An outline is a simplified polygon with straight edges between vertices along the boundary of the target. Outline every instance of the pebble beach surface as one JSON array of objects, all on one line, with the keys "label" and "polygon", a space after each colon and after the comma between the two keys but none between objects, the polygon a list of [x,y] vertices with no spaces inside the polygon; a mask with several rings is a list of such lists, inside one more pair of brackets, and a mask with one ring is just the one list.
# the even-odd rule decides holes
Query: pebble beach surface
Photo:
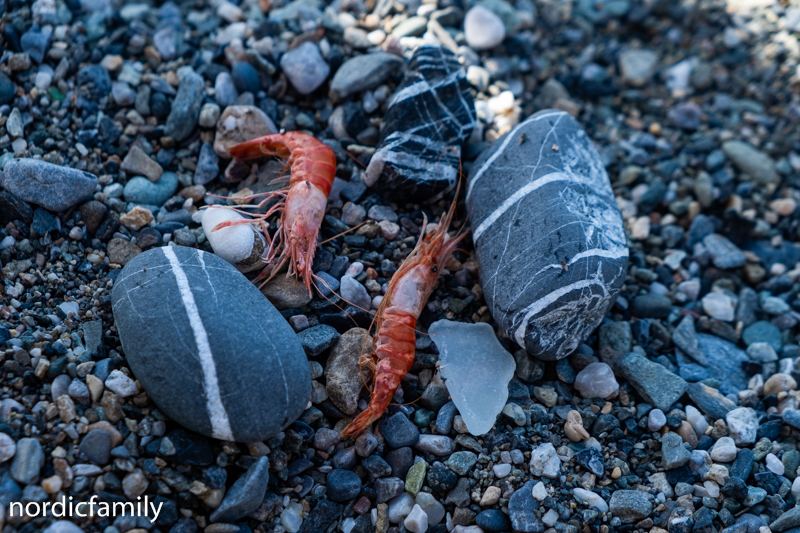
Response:
[{"label": "pebble beach surface", "polygon": [[[799,7],[796,2],[528,0],[231,0],[146,3],[90,0],[0,0],[0,528],[4,532],[341,533],[613,533],[779,533],[800,531],[800,234]],[[209,238],[208,206],[239,205],[245,196],[276,190],[287,170],[276,160],[235,161],[230,146],[269,133],[297,130],[311,134],[333,150],[338,164],[313,266],[319,289],[280,275],[258,290],[252,283],[265,241],[245,225],[229,229],[237,239]],[[446,265],[418,323],[415,362],[382,420],[353,441],[339,433],[366,406],[369,375],[358,359],[370,342],[369,326],[393,275],[420,237],[450,206],[460,170],[463,175],[454,226],[473,231]],[[12,504],[87,500],[112,504],[149,499],[161,512],[87,517],[12,513]],[[538,179],[563,183],[548,190]]]}]

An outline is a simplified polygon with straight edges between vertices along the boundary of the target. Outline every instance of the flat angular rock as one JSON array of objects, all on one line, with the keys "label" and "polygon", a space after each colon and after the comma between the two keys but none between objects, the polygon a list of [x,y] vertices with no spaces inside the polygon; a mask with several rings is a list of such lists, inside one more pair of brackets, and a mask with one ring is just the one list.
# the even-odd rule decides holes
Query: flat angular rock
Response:
[{"label": "flat angular rock", "polygon": [[210,516],[211,522],[233,522],[241,519],[256,510],[264,498],[269,478],[269,461],[267,457],[261,457],[247,470],[248,471],[233,484],[218,508]]},{"label": "flat angular rock", "polygon": [[780,177],[776,170],[774,160],[767,154],[748,143],[736,140],[730,140],[723,143],[722,147],[725,154],[734,164],[740,171],[748,175],[761,184],[776,184],[780,182]]},{"label": "flat angular rock", "polygon": [[718,234],[714,233],[708,235],[703,238],[703,243],[711,256],[715,266],[721,269],[731,269],[740,267],[745,264],[746,259],[744,254],[738,247],[725,237]]},{"label": "flat angular rock", "polygon": [[699,363],[705,366],[708,362],[700,348],[698,338],[696,331],[694,319],[691,315],[686,315],[679,323],[672,334],[672,341],[682,350],[693,359]]},{"label": "flat angular rock", "polygon": [[508,504],[509,514],[513,530],[523,533],[540,533],[544,530],[544,526],[541,520],[534,512],[538,502],[534,502],[532,494],[532,489],[536,485],[537,481],[529,481],[520,488],[515,491],[511,497]]},{"label": "flat angular rock", "polygon": [[665,412],[686,392],[688,385],[684,379],[671,372],[663,366],[636,354],[629,354],[618,362],[618,369],[620,373],[648,403]]},{"label": "flat angular rock", "polygon": [[343,63],[338,69],[333,77],[330,86],[331,93],[341,99],[347,98],[362,91],[376,87],[389,75],[402,69],[403,65],[403,60],[395,54],[384,52],[379,52],[354,56]]},{"label": "flat angular rock", "polygon": [[620,518],[623,523],[632,523],[637,522],[649,516],[653,509],[653,496],[647,493],[636,490],[618,490],[612,494],[609,504],[610,511],[616,517]]},{"label": "flat angular rock", "polygon": [[743,369],[742,364],[750,360],[745,352],[732,343],[713,335],[701,333],[697,335],[699,345],[708,363],[706,367],[711,377],[717,379],[720,383],[719,390],[724,394],[736,394],[740,391],[747,388],[749,377]]},{"label": "flat angular rock", "polygon": [[366,366],[363,375],[359,363],[362,353],[368,354],[373,351],[373,342],[367,330],[360,328],[354,328],[342,334],[332,350],[325,369],[326,385],[326,391],[330,399],[343,413],[351,415],[356,413],[358,406],[358,398],[363,385],[369,381]]},{"label": "flat angular rock", "polygon": [[492,315],[507,335],[533,355],[544,360],[561,360],[576,349],[600,323],[619,293],[625,278],[629,252],[620,212],[600,157],[590,139],[575,120],[564,111],[546,110],[533,115],[491,145],[473,165],[467,192],[470,219],[486,299]]},{"label": "flat angular rock", "polygon": [[92,195],[98,182],[98,178],[88,172],[57,165],[37,159],[22,158],[9,160],[3,169],[4,175],[4,186],[7,191],[23,200],[39,205],[51,211],[61,212],[66,210]]},{"label": "flat angular rock", "polygon": [[724,419],[729,412],[736,408],[736,405],[729,399],[724,396],[717,390],[701,383],[693,383],[688,386],[687,390],[688,394],[699,410],[714,419]]},{"label": "flat angular rock", "polygon": [[442,375],[445,379],[447,388],[470,433],[477,436],[489,432],[494,424],[497,416],[502,411],[508,397],[508,384],[514,374],[516,364],[511,354],[504,349],[497,339],[492,327],[485,323],[471,324],[440,320],[429,326],[430,337],[439,349]]},{"label": "flat angular rock", "polygon": [[201,76],[193,72],[189,72],[181,78],[177,93],[171,107],[164,130],[165,135],[174,139],[179,142],[185,140],[192,132],[197,122],[205,93],[205,82]]},{"label": "flat angular rock", "polygon": [[231,265],[212,254],[185,247],[165,247],[149,250],[130,261],[117,278],[112,294],[113,311],[127,360],[136,377],[155,404],[169,416],[189,429],[210,437],[241,442],[261,441],[274,435],[292,423],[303,411],[310,396],[310,371],[301,344],[289,324],[259,291]]},{"label": "flat angular rock", "polygon": [[474,103],[464,70],[453,53],[442,47],[422,46],[415,51],[403,80],[390,101],[381,128],[379,145],[371,160],[366,172],[366,183],[395,201],[410,199],[429,201],[438,195],[455,187],[460,164],[461,146],[468,138],[475,124]]}]

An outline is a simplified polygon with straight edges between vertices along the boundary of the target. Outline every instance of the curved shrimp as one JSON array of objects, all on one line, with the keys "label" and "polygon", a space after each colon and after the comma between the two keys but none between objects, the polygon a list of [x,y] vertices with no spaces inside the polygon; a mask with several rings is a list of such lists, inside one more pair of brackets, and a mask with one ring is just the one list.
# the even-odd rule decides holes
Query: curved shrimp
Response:
[{"label": "curved shrimp", "polygon": [[377,364],[374,371],[371,397],[367,409],[357,416],[340,434],[344,437],[356,436],[383,415],[401,381],[413,364],[415,353],[415,325],[432,292],[442,267],[466,233],[448,240],[447,231],[453,218],[456,202],[455,198],[449,212],[442,218],[436,230],[419,240],[415,248],[393,276],[376,316],[377,331],[375,338]]},{"label": "curved shrimp", "polygon": [[[299,132],[288,132],[269,135],[231,146],[228,150],[233,157],[242,160],[271,156],[287,159],[286,166],[292,170],[288,186],[278,191],[248,196],[243,200],[262,199],[257,205],[238,206],[242,208],[259,208],[274,198],[282,199],[265,214],[251,215],[256,219],[260,219],[268,244],[263,257],[266,266],[255,281],[271,277],[289,260],[289,269],[287,274],[301,277],[311,295],[312,266],[320,228],[326,209],[327,200],[335,177],[336,161],[333,150],[312,136]],[[266,232],[265,219],[277,212],[281,215],[277,231],[273,239]],[[253,223],[252,219],[219,223],[212,231],[240,223]]]}]

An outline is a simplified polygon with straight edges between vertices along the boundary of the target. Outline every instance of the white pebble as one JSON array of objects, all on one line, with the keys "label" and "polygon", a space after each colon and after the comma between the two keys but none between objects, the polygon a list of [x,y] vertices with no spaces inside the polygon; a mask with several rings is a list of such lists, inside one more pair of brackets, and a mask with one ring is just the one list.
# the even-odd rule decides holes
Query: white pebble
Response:
[{"label": "white pebble", "polygon": [[558,520],[559,515],[555,510],[551,509],[541,518],[543,523],[548,526],[553,526]]},{"label": "white pebble", "polygon": [[662,410],[658,409],[652,409],[649,414],[648,419],[648,427],[649,431],[654,432],[659,431],[666,423],[666,417]]},{"label": "white pebble", "polygon": [[720,487],[716,482],[712,481],[705,481],[703,484],[708,496],[712,498],[717,498],[720,493]]},{"label": "white pebble", "polygon": [[736,458],[738,451],[732,438],[728,437],[721,437],[715,444],[711,450],[710,455],[712,460],[720,462],[729,462]]},{"label": "white pebble", "polygon": [[106,387],[120,396],[124,398],[138,394],[138,388],[135,382],[119,370],[113,370],[105,381]]},{"label": "white pebble", "polygon": [[5,433],[0,433],[0,463],[5,462],[14,457],[16,450],[16,444],[12,437],[11,437]]},{"label": "white pebble", "polygon": [[799,476],[794,479],[791,489],[791,492],[796,501],[800,496],[800,476]]},{"label": "white pebble", "polygon": [[389,500],[388,505],[388,515],[390,523],[397,524],[404,520],[409,514],[416,504],[412,496],[409,493],[405,492]]},{"label": "white pebble", "polygon": [[416,503],[427,515],[428,525],[437,525],[444,519],[446,511],[444,507],[435,497],[428,493],[420,492],[416,498]]},{"label": "white pebble", "polygon": [[615,378],[613,371],[609,365],[601,362],[589,364],[577,374],[574,385],[584,398],[607,398],[618,393],[619,389],[619,385]]},{"label": "white pebble", "polygon": [[342,533],[350,533],[354,527],[355,525],[355,521],[354,519],[350,517],[350,518],[343,519],[341,527]]},{"label": "white pebble", "polygon": [[506,31],[502,19],[493,12],[482,6],[475,6],[466,13],[464,20],[464,31],[465,37],[470,47],[476,50],[481,50],[493,48],[501,43],[505,39]]},{"label": "white pebble", "polygon": [[597,494],[591,491],[580,488],[573,488],[573,495],[588,506],[597,510],[602,513],[607,512],[609,508],[607,503]]},{"label": "white pebble", "polygon": [[303,520],[301,516],[302,510],[302,505],[293,502],[288,504],[288,505],[280,515],[280,520],[281,524],[288,533],[296,533],[301,527]]},{"label": "white pebble", "polygon": [[427,515],[418,504],[415,504],[410,512],[404,520],[404,525],[407,530],[416,533],[424,533],[428,528],[428,520]]},{"label": "white pebble", "polygon": [[512,467],[510,464],[498,464],[493,467],[494,474],[498,478],[504,478],[510,474]]},{"label": "white pebble", "polygon": [[544,484],[540,480],[532,489],[532,496],[537,500],[541,502],[549,495]]},{"label": "white pebble", "polygon": [[781,476],[784,474],[785,470],[784,464],[773,453],[769,453],[766,457],[766,465],[768,469],[776,475]]},{"label": "white pebble", "polygon": [[354,278],[361,274],[364,270],[364,265],[360,262],[353,262],[348,268],[345,273],[346,276],[349,276]]},{"label": "white pebble", "polygon": [[240,265],[250,257],[257,239],[264,239],[251,224],[240,224],[223,228],[213,231],[218,224],[229,221],[233,222],[244,220],[245,217],[230,209],[220,208],[210,208],[203,211],[202,225],[205,235],[215,254],[244,272],[252,271],[262,266],[259,262],[245,266]]},{"label": "white pebble", "polygon": [[692,405],[686,405],[685,411],[687,420],[695,431],[698,437],[704,435],[709,426],[707,421],[702,413]]}]

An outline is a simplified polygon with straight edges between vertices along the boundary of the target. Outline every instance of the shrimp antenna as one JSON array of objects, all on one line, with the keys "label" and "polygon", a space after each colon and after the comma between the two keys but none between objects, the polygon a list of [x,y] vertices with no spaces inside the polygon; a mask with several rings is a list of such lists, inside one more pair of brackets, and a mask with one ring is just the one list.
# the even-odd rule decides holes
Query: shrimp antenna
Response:
[{"label": "shrimp antenna", "polygon": [[325,240],[318,243],[318,247],[319,246],[346,234],[355,230],[367,223],[366,220],[353,227],[339,233]]},{"label": "shrimp antenna", "polygon": [[368,168],[362,162],[357,159],[357,157],[350,152],[349,151],[345,151],[346,154],[358,165],[364,169]]}]

